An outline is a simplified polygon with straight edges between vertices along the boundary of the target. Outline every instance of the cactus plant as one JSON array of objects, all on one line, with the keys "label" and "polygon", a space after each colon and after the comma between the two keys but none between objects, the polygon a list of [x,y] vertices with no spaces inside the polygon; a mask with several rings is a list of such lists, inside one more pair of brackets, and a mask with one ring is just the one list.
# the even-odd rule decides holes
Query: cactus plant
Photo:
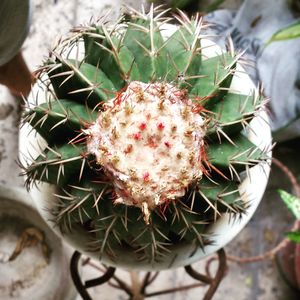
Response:
[{"label": "cactus plant", "polygon": [[[99,258],[108,257],[112,261],[118,261],[118,249],[124,249],[133,253],[137,261],[160,262],[181,243],[190,243],[196,251],[214,242],[214,236],[207,233],[207,228],[225,213],[237,218],[246,212],[249,205],[243,198],[239,190],[240,179],[248,176],[249,168],[267,160],[266,151],[260,149],[250,141],[245,133],[251,120],[264,107],[264,101],[256,89],[245,95],[235,93],[230,88],[240,57],[231,49],[208,59],[203,53],[201,19],[197,16],[191,19],[181,12],[175,17],[179,24],[173,34],[165,38],[164,29],[171,19],[164,18],[164,12],[152,7],[148,13],[134,11],[123,15],[114,26],[101,21],[94,24],[75,28],[69,37],[60,41],[40,70],[40,82],[46,90],[44,103],[29,103],[22,122],[29,124],[48,143],[38,157],[31,157],[23,167],[28,188],[40,182],[46,182],[57,186],[56,201],[51,210],[52,219],[62,233],[75,232],[79,226],[89,233],[90,242],[81,247],[88,251],[94,251]],[[77,49],[76,57],[71,58],[70,53],[73,48]]]}]

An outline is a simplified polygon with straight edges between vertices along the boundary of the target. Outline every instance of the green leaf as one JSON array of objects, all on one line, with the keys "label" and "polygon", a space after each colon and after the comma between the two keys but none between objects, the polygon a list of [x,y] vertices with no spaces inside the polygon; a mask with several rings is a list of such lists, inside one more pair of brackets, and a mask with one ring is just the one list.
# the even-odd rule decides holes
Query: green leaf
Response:
[{"label": "green leaf", "polygon": [[110,53],[104,52],[103,53],[103,49],[98,45],[96,44],[101,44],[105,39],[105,37],[103,31],[101,27],[93,26],[90,30],[83,33],[84,44],[85,50],[85,59],[86,63],[93,64],[96,68],[100,63],[100,59],[101,61],[104,53],[104,57]]},{"label": "green leaf", "polygon": [[190,95],[197,101],[207,109],[209,110],[225,96],[228,92],[228,88],[230,87],[236,66],[236,57],[232,57],[229,53],[224,53],[224,54],[202,61],[202,65],[198,74],[204,77],[199,78],[191,90]]},{"label": "green leaf", "polygon": [[300,220],[300,199],[293,195],[286,192],[287,191],[282,190],[278,190],[278,192],[282,200],[283,200],[287,207],[293,214],[296,218],[298,220]]},{"label": "green leaf", "polygon": [[208,145],[207,152],[208,161],[217,168],[224,170],[229,169],[229,171],[240,171],[245,170],[246,166],[251,166],[257,164],[261,159],[266,159],[266,155],[243,135],[239,134],[232,138],[234,144],[226,140],[227,141],[223,140],[221,144],[214,143]]},{"label": "green leaf", "polygon": [[74,224],[83,224],[86,222],[95,218],[97,214],[97,211],[95,207],[93,207],[94,203],[94,199],[93,194],[86,191],[82,189],[81,190],[77,189],[70,189],[72,190],[64,193],[57,194],[57,198],[59,199],[59,210],[54,212],[55,220],[56,224],[64,231],[71,230]]},{"label": "green leaf", "polygon": [[64,212],[56,214],[56,223],[62,227],[71,228],[73,224],[79,223],[84,224],[85,222],[92,221],[100,217],[103,209],[103,202],[112,202],[109,198],[111,196],[111,192],[107,197],[107,192],[110,187],[108,183],[98,181],[94,183],[95,179],[90,176],[86,174],[85,178],[81,182],[75,181],[73,184],[72,181],[68,183],[68,186],[65,186],[62,195],[57,196],[60,201],[60,212]]},{"label": "green leaf", "polygon": [[168,220],[172,220],[172,224],[170,226],[171,232],[177,236],[181,239],[183,239],[196,242],[197,246],[202,247],[209,242],[208,241],[205,235],[205,231],[207,222],[206,216],[202,213],[197,213],[193,211],[188,207],[181,203],[177,201],[173,206],[170,205],[167,217]]},{"label": "green leaf", "polygon": [[131,247],[131,251],[135,252],[139,259],[143,260],[147,260],[151,262],[158,261],[166,250],[164,247],[167,241],[167,235],[168,229],[163,220],[154,214],[152,214],[151,219],[154,225],[147,225],[142,218],[140,209],[136,207],[129,207],[125,205],[113,205],[113,201],[102,201],[99,208],[100,214],[95,221],[96,227],[95,232],[97,236],[96,237],[101,247],[100,254],[103,254],[103,251],[111,251],[113,254],[113,250],[120,248],[120,241],[123,245],[124,241],[127,246]]},{"label": "green leaf", "polygon": [[296,231],[294,232],[287,232],[286,235],[288,239],[292,241],[300,244],[300,231]]},{"label": "green leaf", "polygon": [[27,176],[27,184],[29,184],[33,181],[41,181],[46,182],[60,186],[63,186],[72,179],[76,178],[79,179],[81,174],[86,166],[86,160],[84,157],[86,150],[86,145],[80,144],[76,146],[69,144],[65,144],[61,146],[55,146],[52,148],[48,147],[26,170]]},{"label": "green leaf", "polygon": [[296,23],[291,25],[276,32],[267,43],[266,45],[268,45],[273,42],[280,41],[288,40],[298,38],[300,37],[300,22],[298,22]]},{"label": "green leaf", "polygon": [[159,27],[153,19],[151,16],[149,20],[141,19],[132,19],[128,26],[122,43],[130,50],[139,69],[140,77],[140,81],[147,83],[154,80],[164,80],[164,77],[167,72],[169,63],[166,49],[164,47],[164,42]]},{"label": "green leaf", "polygon": [[118,59],[120,63],[120,67],[127,78],[129,82],[130,81],[140,80],[141,76],[136,61],[135,63],[135,58],[129,49],[124,45],[122,45],[117,53]]},{"label": "green leaf", "polygon": [[223,213],[244,213],[248,205],[241,197],[238,186],[238,183],[232,180],[218,179],[218,182],[213,182],[203,177],[198,184],[198,193],[200,197],[196,201],[201,201],[202,203],[202,211],[207,211],[209,207],[213,213],[214,212],[218,214]]},{"label": "green leaf", "polygon": [[182,77],[184,81],[181,85],[189,89],[191,89],[193,85],[198,79],[194,76],[198,76],[201,64],[201,60],[200,39],[199,35],[200,33],[200,23],[195,21],[191,21],[190,23],[186,22],[185,24],[180,26],[174,34],[167,40],[166,45],[170,58],[173,67],[168,69],[167,80],[173,80]]},{"label": "green leaf", "polygon": [[[258,97],[254,94],[249,96],[238,94],[228,93],[214,105],[211,109],[212,114],[208,115],[211,119],[207,133],[208,135],[222,132],[233,134],[241,131],[245,127],[247,126],[254,116],[255,111],[262,106],[263,97]],[[217,135],[222,136],[222,133]]]},{"label": "green leaf", "polygon": [[120,231],[122,227],[120,220],[117,216],[111,215],[106,215],[105,217],[97,219],[95,223],[95,229],[93,229],[95,236],[95,241],[92,243],[98,248],[100,260],[104,254],[107,254],[112,260],[116,258],[115,250],[120,248],[121,240]]},{"label": "green leaf", "polygon": [[120,64],[116,59],[116,54],[117,50],[113,47],[115,42],[120,47],[120,43],[115,36],[112,44],[112,36],[106,31],[104,26],[100,27],[95,27],[93,31],[84,33],[84,40],[85,50],[86,62],[93,65],[98,68],[102,70],[113,84],[116,90],[120,90],[125,84],[125,75],[120,68]]},{"label": "green leaf", "polygon": [[[113,35],[113,33],[109,33],[103,25],[102,30],[105,38],[102,43],[97,45],[101,49],[99,55],[103,56],[98,56],[99,61],[97,67],[104,69],[108,77],[113,81],[115,86],[119,88],[119,89],[123,87],[126,81],[127,82],[140,79],[140,73],[136,63],[135,58],[129,49],[125,45],[120,38]],[[103,57],[106,55],[108,60],[112,63],[110,67],[107,65],[107,61],[101,61],[99,57]],[[116,68],[113,71],[112,68]]]},{"label": "green leaf", "polygon": [[229,181],[219,182],[217,184],[210,181],[206,179],[201,179],[198,184],[198,187],[201,191],[209,200],[216,201],[226,202],[228,204],[232,204],[235,202],[239,201],[241,198],[238,188],[238,184],[237,183],[233,181]]},{"label": "green leaf", "polygon": [[68,99],[80,102],[81,103],[86,104],[93,109],[104,101],[106,101],[114,97],[116,90],[112,82],[108,78],[102,70],[92,65],[74,60],[66,60],[58,56],[61,66],[59,67],[53,68],[47,71],[55,92],[58,99]]},{"label": "green leaf", "polygon": [[67,142],[79,134],[82,128],[84,128],[91,123],[97,118],[97,113],[93,111],[81,104],[70,100],[63,99],[50,101],[35,107],[25,114],[23,121],[28,123],[37,130],[37,131],[50,145],[54,144],[59,144],[63,142]]}]

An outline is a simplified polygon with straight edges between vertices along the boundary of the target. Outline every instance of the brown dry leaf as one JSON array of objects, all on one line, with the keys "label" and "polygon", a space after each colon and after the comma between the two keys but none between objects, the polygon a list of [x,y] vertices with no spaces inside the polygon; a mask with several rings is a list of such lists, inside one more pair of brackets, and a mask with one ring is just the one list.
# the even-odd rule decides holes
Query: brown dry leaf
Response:
[{"label": "brown dry leaf", "polygon": [[264,239],[269,243],[273,243],[275,240],[275,235],[273,231],[268,228],[265,228],[264,231]]},{"label": "brown dry leaf", "polygon": [[45,242],[45,238],[44,233],[40,230],[34,227],[29,227],[24,230],[18,240],[15,248],[9,259],[9,261],[13,261],[14,260],[21,254],[22,250],[28,247],[32,247],[37,245],[39,243],[41,244],[42,250],[43,255],[47,263],[49,262],[50,253],[50,249],[49,248]]}]

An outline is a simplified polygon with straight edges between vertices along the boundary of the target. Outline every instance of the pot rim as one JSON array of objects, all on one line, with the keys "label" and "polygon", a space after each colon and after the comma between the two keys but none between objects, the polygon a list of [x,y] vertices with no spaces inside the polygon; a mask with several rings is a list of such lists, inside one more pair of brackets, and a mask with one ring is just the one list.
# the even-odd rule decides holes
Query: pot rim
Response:
[{"label": "pot rim", "polygon": [[[61,239],[54,233],[36,209],[29,193],[25,189],[17,187],[8,187],[0,184],[0,208],[4,206],[4,210],[0,212],[0,218],[6,215],[25,220],[23,222],[28,222],[28,226],[37,228],[43,232],[47,244],[50,249],[50,253],[51,255],[48,263],[41,269],[34,270],[34,275],[36,271],[40,272],[29,280],[33,282],[23,287],[20,296],[16,296],[16,299],[28,299],[29,295],[33,299],[54,299],[63,298],[67,300],[74,300],[77,294],[75,289],[72,284],[70,275],[67,268],[64,267],[69,265],[69,258],[71,253],[70,248],[65,246]],[[22,257],[18,257],[15,263],[20,264]],[[8,268],[13,268],[13,262],[9,262]],[[46,280],[52,283],[49,285],[45,285],[45,280]],[[28,252],[26,249],[25,254],[25,258]]]}]

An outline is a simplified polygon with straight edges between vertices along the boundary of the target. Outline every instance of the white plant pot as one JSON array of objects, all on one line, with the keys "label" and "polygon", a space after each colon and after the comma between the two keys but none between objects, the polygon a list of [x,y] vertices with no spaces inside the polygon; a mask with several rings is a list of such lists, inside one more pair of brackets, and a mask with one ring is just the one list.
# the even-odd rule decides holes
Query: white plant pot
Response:
[{"label": "white plant pot", "polygon": [[[205,246],[203,250],[199,248],[196,252],[193,245],[184,243],[174,246],[165,260],[151,264],[144,261],[138,261],[132,252],[129,252],[125,249],[114,249],[117,255],[117,259],[113,261],[107,256],[103,255],[102,259],[104,263],[112,266],[116,266],[128,269],[152,269],[161,270],[191,264],[213,253],[227,244],[239,233],[251,218],[261,200],[267,184],[270,167],[268,163],[262,163],[251,168],[249,172],[250,176],[243,181],[240,186],[241,195],[245,201],[249,201],[250,206],[246,214],[237,220],[230,219],[229,215],[225,214],[220,217],[215,224],[211,225],[208,231],[213,234],[214,244]],[[39,211],[43,217],[54,230],[58,234],[75,248],[88,255],[97,259],[97,253],[87,252],[86,247],[90,241],[89,234],[82,228],[76,228],[72,234],[62,234],[59,230],[51,221],[51,216],[47,213],[57,200],[53,195],[56,191],[56,187],[45,183],[40,183],[29,191],[36,204]],[[269,148],[271,143],[271,135],[267,114],[263,111],[251,121],[251,129],[247,133],[250,140],[262,149]],[[29,125],[22,128],[20,134],[21,156],[20,158],[22,162],[22,152],[28,158],[29,154],[34,157],[38,155],[37,145],[41,146],[45,144],[41,137],[34,131],[33,132]],[[251,80],[240,65],[237,66],[237,72],[232,81],[231,90],[237,93],[246,94],[250,94],[255,88]],[[223,51],[217,45],[208,40],[202,40],[203,52],[204,57],[212,57]],[[43,102],[43,98],[44,92],[41,86],[36,85],[33,89],[29,102],[35,102],[37,98],[39,102]],[[166,35],[171,34],[174,30],[174,26],[166,28]]]},{"label": "white plant pot", "polygon": [[[15,188],[13,189],[0,186],[0,268],[1,272],[0,279],[0,299],[30,300],[56,300],[60,299],[69,300],[75,299],[77,293],[72,283],[69,271],[69,261],[71,253],[70,249],[64,245],[61,239],[57,237],[44,221],[31,204],[30,195],[23,190]],[[13,252],[24,231],[29,228],[34,228],[43,233],[45,238],[45,242],[50,251],[49,254],[49,261],[46,260],[39,243],[30,247],[25,247],[17,257],[13,260],[9,261],[9,257]]]}]

